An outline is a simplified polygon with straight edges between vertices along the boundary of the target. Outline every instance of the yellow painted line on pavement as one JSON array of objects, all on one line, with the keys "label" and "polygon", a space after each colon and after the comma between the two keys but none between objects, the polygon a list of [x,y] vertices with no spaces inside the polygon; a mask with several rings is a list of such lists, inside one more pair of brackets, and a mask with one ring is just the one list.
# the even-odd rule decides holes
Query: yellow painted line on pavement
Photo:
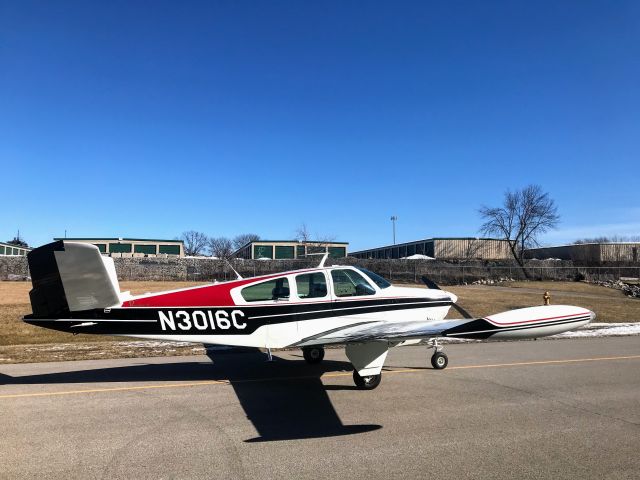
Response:
[{"label": "yellow painted line on pavement", "polygon": [[156,389],[169,388],[190,387],[212,385],[223,384],[227,385],[231,383],[227,380],[222,381],[208,381],[187,383],[152,385],[148,385],[125,387],[116,387],[95,389],[77,390],[50,392],[44,392],[17,394],[0,395],[0,399],[5,398],[35,397],[48,396],[69,395],[78,394],[111,392]]},{"label": "yellow painted line on pavement", "polygon": [[[313,376],[298,376],[296,377],[276,377],[236,380],[216,380],[185,383],[120,387],[44,392],[9,394],[0,395],[0,399],[34,397],[42,397],[111,392],[121,392],[141,390],[164,389],[172,389],[216,385],[229,385],[233,383],[266,382],[277,380],[299,380],[319,377]],[[467,369],[541,365],[620,360],[640,359],[640,355],[629,355],[631,356],[601,357],[575,359],[536,361],[510,363],[457,366],[448,367],[445,371]],[[385,371],[384,375],[425,371],[425,368],[408,368]],[[342,372],[324,373],[322,377],[335,377],[352,376],[352,371]]]}]

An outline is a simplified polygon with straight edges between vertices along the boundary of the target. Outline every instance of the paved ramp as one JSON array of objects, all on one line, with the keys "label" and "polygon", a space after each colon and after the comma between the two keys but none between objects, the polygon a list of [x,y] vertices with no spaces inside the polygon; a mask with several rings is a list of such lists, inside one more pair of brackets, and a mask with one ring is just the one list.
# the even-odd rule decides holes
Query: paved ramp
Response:
[{"label": "paved ramp", "polygon": [[0,366],[0,454],[0,478],[317,478],[328,476],[335,478],[635,478],[640,470],[640,337],[455,345],[447,347],[451,365],[444,372],[430,369],[425,347],[410,347],[391,350],[380,388],[362,392],[353,388],[350,368],[341,350],[329,350],[322,367],[307,366],[297,351],[280,354],[277,363],[265,363],[263,356],[249,353],[219,355],[213,365],[207,357],[131,359]]}]

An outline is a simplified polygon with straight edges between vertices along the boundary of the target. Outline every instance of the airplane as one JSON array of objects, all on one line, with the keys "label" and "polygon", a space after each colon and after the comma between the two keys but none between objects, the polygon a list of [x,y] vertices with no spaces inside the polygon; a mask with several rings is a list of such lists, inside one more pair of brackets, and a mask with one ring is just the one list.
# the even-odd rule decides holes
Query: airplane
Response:
[{"label": "airplane", "polygon": [[[135,295],[120,290],[113,259],[102,255],[96,246],[61,240],[33,249],[27,255],[33,286],[30,297],[33,314],[23,316],[25,323],[71,333],[101,334],[171,341],[195,342],[205,344],[265,348],[270,355],[271,349],[301,348],[306,362],[313,364],[323,361],[325,345],[344,345],[346,355],[354,368],[353,379],[358,389],[369,390],[376,388],[381,382],[381,373],[389,348],[425,342],[433,351],[430,364],[437,370],[447,368],[448,358],[438,340],[444,338],[507,340],[534,338],[561,333],[584,326],[595,319],[595,313],[584,308],[564,305],[545,305],[512,310],[477,319],[458,305],[456,295],[443,289],[423,276],[427,288],[396,286],[371,271],[355,266],[325,266],[326,253],[317,267],[246,278],[168,291]],[[461,313],[462,319],[444,319],[452,307]]]}]

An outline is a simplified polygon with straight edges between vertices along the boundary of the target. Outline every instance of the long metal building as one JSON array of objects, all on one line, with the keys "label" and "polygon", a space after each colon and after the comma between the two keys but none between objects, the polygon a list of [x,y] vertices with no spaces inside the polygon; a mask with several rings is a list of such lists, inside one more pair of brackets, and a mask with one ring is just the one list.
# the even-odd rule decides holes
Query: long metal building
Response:
[{"label": "long metal building", "polygon": [[590,243],[574,244],[546,247],[527,249],[525,252],[525,258],[532,259],[547,259],[552,258],[564,260],[570,260],[581,263],[625,262],[640,262],[640,242],[609,242],[607,243]]},{"label": "long metal building", "polygon": [[398,259],[410,257],[414,255],[423,255],[433,258],[446,260],[475,259],[495,260],[512,258],[507,240],[484,238],[462,237],[460,238],[431,238],[398,244],[379,247],[348,253],[351,257],[366,259]]}]

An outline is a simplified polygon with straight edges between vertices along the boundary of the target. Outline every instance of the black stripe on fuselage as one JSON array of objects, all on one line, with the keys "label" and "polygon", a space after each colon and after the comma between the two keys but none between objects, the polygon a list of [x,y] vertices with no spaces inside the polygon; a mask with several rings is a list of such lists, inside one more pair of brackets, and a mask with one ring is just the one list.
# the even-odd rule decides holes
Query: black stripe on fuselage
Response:
[{"label": "black stripe on fuselage", "polygon": [[[325,318],[414,309],[450,306],[452,301],[441,299],[411,298],[352,300],[301,304],[282,302],[283,304],[228,307],[176,307],[138,308],[134,307],[91,310],[71,313],[71,318],[59,319],[50,319],[31,316],[25,317],[25,322],[49,328],[76,333],[117,334],[123,335],[146,334],[171,335],[250,335],[262,326]],[[160,322],[161,312],[164,318],[171,317],[176,326],[173,330],[167,322]]]}]

